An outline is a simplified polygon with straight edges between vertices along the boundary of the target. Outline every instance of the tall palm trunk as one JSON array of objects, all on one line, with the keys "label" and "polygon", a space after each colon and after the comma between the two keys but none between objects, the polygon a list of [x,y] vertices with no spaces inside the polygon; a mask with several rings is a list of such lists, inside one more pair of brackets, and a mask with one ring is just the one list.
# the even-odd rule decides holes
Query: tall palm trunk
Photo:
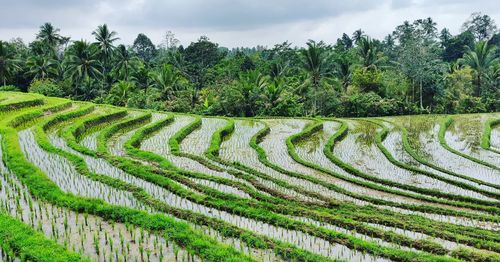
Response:
[{"label": "tall palm trunk", "polygon": [[481,74],[482,73],[478,72],[477,79],[477,84],[476,93],[475,91],[477,97],[481,96]]},{"label": "tall palm trunk", "polygon": [[420,80],[420,108],[423,109],[423,87],[422,80]]},{"label": "tall palm trunk", "polygon": [[415,83],[413,79],[412,82],[412,93],[411,95],[412,99],[412,103],[416,102],[415,101]]},{"label": "tall palm trunk", "polygon": [[102,75],[102,80],[103,78],[102,83],[102,90],[104,93],[105,89],[106,73],[106,71],[105,66],[104,68],[103,66]]}]

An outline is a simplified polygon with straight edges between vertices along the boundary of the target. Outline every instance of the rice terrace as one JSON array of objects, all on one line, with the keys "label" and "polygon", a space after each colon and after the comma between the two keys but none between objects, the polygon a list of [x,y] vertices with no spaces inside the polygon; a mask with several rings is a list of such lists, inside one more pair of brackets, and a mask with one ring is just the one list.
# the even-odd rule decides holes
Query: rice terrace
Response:
[{"label": "rice terrace", "polygon": [[221,0],[120,0],[48,1],[20,0],[0,3],[0,238],[0,262],[336,262],[500,262],[500,31],[495,21],[500,19],[500,5],[496,1],[358,0],[231,1]]},{"label": "rice terrace", "polygon": [[16,92],[0,92],[1,183],[0,200],[2,212],[0,218],[1,258],[6,261],[33,260],[45,256],[62,261],[85,259],[105,261],[198,261],[202,260],[269,261],[291,260],[296,261],[450,261],[454,260],[499,261],[499,161],[500,139],[498,126],[500,114],[436,115],[366,118],[246,118],[208,117],[137,110]]}]

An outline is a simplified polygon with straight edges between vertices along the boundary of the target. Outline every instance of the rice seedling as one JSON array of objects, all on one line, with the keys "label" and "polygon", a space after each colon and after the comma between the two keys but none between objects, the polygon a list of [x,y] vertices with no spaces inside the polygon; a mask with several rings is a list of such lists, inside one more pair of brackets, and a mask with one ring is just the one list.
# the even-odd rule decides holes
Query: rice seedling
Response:
[{"label": "rice seedling", "polygon": [[[419,118],[409,124],[399,118],[362,119],[358,120],[203,118],[197,116],[132,110],[44,97],[17,94],[12,99],[0,92],[0,142],[0,221],[8,230],[0,228],[0,261],[51,261],[46,254],[58,250],[52,261],[377,261],[496,261],[499,257],[498,183],[495,170],[479,161],[495,163],[494,152],[482,146],[483,128],[494,115],[453,116],[453,122],[442,128],[444,118],[435,117],[416,128]],[[468,167],[446,165],[429,151],[425,137],[440,132],[448,146],[461,154],[443,146],[439,136],[433,136],[435,146],[455,159],[464,158]],[[497,138],[494,124],[489,133],[490,147],[494,149]],[[14,231],[30,241],[10,237],[6,232]],[[482,173],[472,176],[472,167],[478,167]],[[345,132],[342,120],[349,126]]]}]

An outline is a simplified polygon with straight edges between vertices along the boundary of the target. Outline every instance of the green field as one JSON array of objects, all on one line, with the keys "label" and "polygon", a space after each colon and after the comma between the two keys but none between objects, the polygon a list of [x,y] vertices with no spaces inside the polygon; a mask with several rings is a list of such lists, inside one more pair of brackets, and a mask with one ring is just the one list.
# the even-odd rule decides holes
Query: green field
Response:
[{"label": "green field", "polygon": [[124,108],[16,92],[0,92],[0,261],[500,261],[500,113],[456,115],[429,115],[365,118],[245,118],[211,117]]}]

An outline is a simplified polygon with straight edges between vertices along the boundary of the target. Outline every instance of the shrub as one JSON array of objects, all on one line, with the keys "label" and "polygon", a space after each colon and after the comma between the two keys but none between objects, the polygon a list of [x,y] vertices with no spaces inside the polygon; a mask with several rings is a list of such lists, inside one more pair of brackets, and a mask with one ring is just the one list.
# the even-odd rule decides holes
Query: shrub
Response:
[{"label": "shrub", "polygon": [[179,112],[189,112],[192,106],[193,99],[193,95],[191,90],[184,90],[182,91],[178,91],[175,96],[171,99],[170,100],[166,100],[164,104],[164,107],[166,111]]},{"label": "shrub", "polygon": [[3,85],[5,86],[0,86],[0,91],[14,91],[19,92],[20,90],[19,88],[13,85]]},{"label": "shrub", "polygon": [[382,84],[382,79],[380,71],[374,68],[359,68],[354,70],[352,80],[354,85],[360,88],[360,90],[368,92],[371,91],[375,92],[379,92]]},{"label": "shrub", "polygon": [[456,109],[456,113],[471,113],[486,112],[486,108],[484,104],[479,97],[467,96],[463,96],[459,101]]},{"label": "shrub", "polygon": [[128,107],[144,108],[156,110],[164,110],[164,104],[161,100],[161,93],[158,89],[154,88],[148,88],[145,90],[138,90],[131,94],[128,103]]},{"label": "shrub", "polygon": [[380,96],[373,92],[366,93],[358,93],[351,96],[347,98],[344,102],[345,114],[349,116],[369,116],[390,115],[404,113],[407,111],[404,107],[403,103],[394,99],[384,99],[380,97]]},{"label": "shrub", "polygon": [[47,96],[60,97],[64,96],[64,94],[63,90],[50,79],[34,79],[27,90],[31,93],[38,93]]},{"label": "shrub", "polygon": [[107,96],[104,101],[111,104],[118,106],[128,106],[128,102],[131,96],[132,96],[135,89],[135,82],[129,81],[119,81],[112,86]]},{"label": "shrub", "polygon": [[264,113],[264,115],[290,116],[298,116],[303,115],[304,111],[304,104],[300,101],[300,97],[292,93],[285,91],[280,97],[277,102],[276,105]]}]

